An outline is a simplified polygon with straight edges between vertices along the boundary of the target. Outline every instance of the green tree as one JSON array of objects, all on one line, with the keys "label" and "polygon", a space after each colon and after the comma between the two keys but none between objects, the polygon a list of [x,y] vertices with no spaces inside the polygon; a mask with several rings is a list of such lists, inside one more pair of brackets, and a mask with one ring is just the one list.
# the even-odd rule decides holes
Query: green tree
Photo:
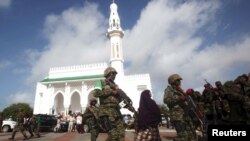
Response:
[{"label": "green tree", "polygon": [[5,119],[6,118],[11,117],[16,118],[19,111],[22,110],[20,111],[24,112],[24,114],[28,115],[32,115],[33,111],[33,109],[28,105],[30,104],[24,103],[16,103],[18,104],[13,104],[8,107],[7,106],[4,110],[3,108],[2,115]]}]

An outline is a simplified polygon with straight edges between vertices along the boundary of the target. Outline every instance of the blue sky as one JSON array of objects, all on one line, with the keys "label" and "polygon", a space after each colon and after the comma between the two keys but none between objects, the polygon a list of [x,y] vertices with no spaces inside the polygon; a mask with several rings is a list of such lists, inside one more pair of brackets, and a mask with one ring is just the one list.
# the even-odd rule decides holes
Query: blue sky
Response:
[{"label": "blue sky", "polygon": [[[183,89],[194,88],[201,91],[204,84],[204,78],[213,83],[217,80],[225,81],[233,79],[243,73],[250,73],[250,59],[249,55],[250,45],[250,20],[249,16],[250,10],[250,1],[246,0],[213,0],[209,1],[203,0],[115,0],[117,5],[122,27],[125,32],[123,43],[126,74],[150,73],[155,101],[162,104],[162,97],[164,89],[167,85],[167,77],[173,73],[179,73],[183,78]],[[105,35],[107,31],[111,0],[0,0],[0,83],[1,95],[0,110],[13,103],[20,102],[26,102],[33,106],[36,83],[48,75],[48,71],[50,67],[55,67],[93,63],[108,62],[109,58],[109,42]]]}]

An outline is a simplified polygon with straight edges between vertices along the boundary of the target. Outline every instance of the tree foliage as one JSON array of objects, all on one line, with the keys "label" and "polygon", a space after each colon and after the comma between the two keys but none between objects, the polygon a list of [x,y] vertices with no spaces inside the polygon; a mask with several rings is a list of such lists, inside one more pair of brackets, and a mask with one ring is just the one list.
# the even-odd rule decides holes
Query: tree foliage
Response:
[{"label": "tree foliage", "polygon": [[8,107],[7,106],[4,110],[3,108],[2,114],[3,118],[6,118],[11,117],[16,118],[18,113],[21,111],[22,112],[27,115],[32,115],[33,111],[33,109],[26,103],[16,103],[18,104],[13,104]]}]

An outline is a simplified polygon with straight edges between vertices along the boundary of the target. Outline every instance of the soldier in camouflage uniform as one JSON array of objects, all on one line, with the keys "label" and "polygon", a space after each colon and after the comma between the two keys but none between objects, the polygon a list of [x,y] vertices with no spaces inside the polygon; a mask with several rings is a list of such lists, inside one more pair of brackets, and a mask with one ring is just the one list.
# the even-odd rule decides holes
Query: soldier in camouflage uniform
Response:
[{"label": "soldier in camouflage uniform", "polygon": [[24,140],[27,140],[28,138],[26,134],[25,129],[23,123],[24,125],[24,116],[25,116],[21,109],[20,110],[17,116],[17,123],[12,132],[12,134],[11,138],[8,139],[10,140],[14,140],[16,133],[19,131],[23,134],[24,138]]},{"label": "soldier in camouflage uniform", "polygon": [[98,114],[97,116],[98,111],[98,107],[96,106],[97,102],[98,101],[94,98],[90,99],[90,104],[86,109],[86,110],[83,115],[83,118],[87,124],[90,130],[91,136],[91,141],[96,141],[97,138],[99,133],[100,128],[99,130],[98,119]]},{"label": "soldier in camouflage uniform", "polygon": [[120,100],[118,93],[118,91],[119,87],[116,85],[114,81],[117,74],[117,72],[114,68],[110,67],[109,67],[105,69],[104,74],[105,79],[102,83],[102,90],[95,90],[94,96],[99,98],[100,103],[99,110],[100,112],[98,113],[99,115],[100,122],[105,124],[104,125],[105,127],[108,132],[108,136],[107,141],[123,141],[125,137],[125,130],[119,104]]},{"label": "soldier in camouflage uniform", "polygon": [[250,124],[250,72],[247,77],[246,73],[245,75],[244,73],[242,76],[243,77],[241,82],[243,89],[243,94],[245,95],[245,99],[243,103],[243,110],[245,111],[245,115],[247,124]]},{"label": "soldier in camouflage uniform", "polygon": [[34,116],[36,115],[32,115],[31,119],[31,123],[30,127],[31,129],[39,139],[40,136],[40,132],[39,134],[40,129],[41,119],[40,115]]},{"label": "soldier in camouflage uniform", "polygon": [[224,121],[228,121],[227,120],[229,116],[230,110],[230,108],[227,96],[225,92],[224,91],[223,86],[221,82],[222,81],[216,81],[215,83],[216,89],[215,87],[215,92],[218,94],[221,106],[221,113],[220,113],[222,117],[223,122]]},{"label": "soldier in camouflage uniform", "polygon": [[215,103],[213,97],[214,97],[214,93],[213,88],[211,88],[209,84],[205,84],[204,87],[205,88],[202,93],[204,104],[204,110],[206,125],[213,124],[217,124],[217,113],[215,107]]},{"label": "soldier in camouflage uniform", "polygon": [[242,106],[242,104],[246,101],[245,97],[242,92],[241,87],[239,84],[238,79],[234,80],[236,81],[226,81],[223,86],[224,91],[227,96],[227,97],[229,104],[230,108],[230,112],[228,122],[229,120],[230,124],[245,124],[244,112]]},{"label": "soldier in camouflage uniform", "polygon": [[250,120],[249,114],[250,108],[249,106],[250,102],[250,84],[249,77],[245,74],[243,74],[239,76],[234,81],[234,83],[236,83],[240,89],[239,91],[240,91],[239,97],[241,97],[240,103],[241,105],[242,115],[242,119],[245,121],[243,122],[249,124]]},{"label": "soldier in camouflage uniform", "polygon": [[177,74],[173,74],[169,76],[168,81],[169,84],[165,90],[164,97],[164,103],[168,105],[170,114],[171,121],[173,124],[175,128],[177,133],[177,137],[173,140],[178,141],[196,141],[197,139],[196,133],[193,125],[192,125],[190,117],[187,115],[184,109],[185,109],[185,103],[186,99],[185,94],[181,88],[181,82],[182,78]]}]

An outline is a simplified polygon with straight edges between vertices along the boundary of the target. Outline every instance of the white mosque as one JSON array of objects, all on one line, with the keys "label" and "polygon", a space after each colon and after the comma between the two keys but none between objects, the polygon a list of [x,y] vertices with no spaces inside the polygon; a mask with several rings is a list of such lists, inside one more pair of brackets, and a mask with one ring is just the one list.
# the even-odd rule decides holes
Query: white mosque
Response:
[{"label": "white mosque", "polygon": [[[34,108],[34,114],[52,114],[56,115],[60,113],[66,115],[69,111],[76,112],[84,112],[90,98],[93,97],[92,91],[94,90],[96,81],[98,81],[104,78],[103,74],[105,69],[109,66],[114,67],[118,73],[115,81],[119,86],[122,89],[126,92],[128,96],[132,99],[134,108],[138,109],[139,106],[140,92],[146,89],[152,90],[151,86],[150,75],[148,74],[124,75],[124,66],[123,51],[122,40],[124,33],[121,27],[120,20],[117,10],[118,9],[117,5],[113,2],[110,6],[110,12],[109,25],[107,33],[107,36],[110,41],[110,58],[109,65],[106,63],[101,63],[81,65],[62,67],[50,68],[48,76],[44,79],[37,83],[36,93],[35,97]],[[132,114],[126,109],[121,109],[122,114]]]}]

